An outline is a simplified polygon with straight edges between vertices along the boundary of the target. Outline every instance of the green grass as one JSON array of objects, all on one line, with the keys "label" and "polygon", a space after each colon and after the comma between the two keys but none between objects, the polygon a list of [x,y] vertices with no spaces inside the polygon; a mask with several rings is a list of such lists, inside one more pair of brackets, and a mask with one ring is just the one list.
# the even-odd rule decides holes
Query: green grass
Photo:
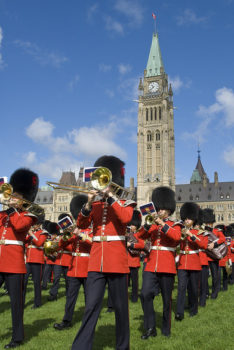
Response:
[{"label": "green grass", "polygon": [[[140,302],[136,303],[129,303],[129,307],[131,334],[131,350],[151,350],[155,349],[164,350],[234,350],[234,285],[230,286],[227,292],[220,292],[217,300],[207,300],[207,304],[206,308],[200,308],[197,316],[190,318],[187,311],[185,314],[185,319],[181,322],[174,321],[174,314],[176,305],[177,285],[176,283],[173,294],[172,321],[171,334],[171,338],[166,338],[161,335],[162,303],[161,296],[157,296],[154,303],[156,312],[158,336],[145,341],[140,338],[143,331],[143,315]],[[61,331],[57,331],[53,328],[53,324],[62,320],[64,312],[65,300],[65,287],[62,281],[59,293],[59,297],[57,301],[51,302],[47,302],[48,291],[43,291],[43,305],[40,309],[32,310],[31,308],[33,304],[33,286],[32,281],[29,281],[26,299],[26,306],[24,315],[25,333],[25,340],[24,344],[21,348],[27,350],[61,350],[70,349],[74,338],[80,326],[84,307],[84,298],[83,289],[81,288],[76,307],[73,319],[73,327],[67,330]],[[115,320],[114,313],[106,313],[107,293],[103,302],[103,306],[96,329],[93,350],[108,350],[115,349]],[[0,333],[0,349],[11,340],[11,318],[9,296],[0,296],[0,318],[1,322]],[[2,288],[0,292],[4,292]]]}]

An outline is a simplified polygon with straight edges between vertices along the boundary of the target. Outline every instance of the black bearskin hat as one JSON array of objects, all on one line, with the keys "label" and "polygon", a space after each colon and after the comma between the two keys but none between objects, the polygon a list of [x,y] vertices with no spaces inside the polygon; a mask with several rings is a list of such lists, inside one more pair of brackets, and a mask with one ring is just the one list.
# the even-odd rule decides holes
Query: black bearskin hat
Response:
[{"label": "black bearskin hat", "polygon": [[109,156],[105,155],[97,159],[94,165],[94,167],[105,167],[109,169],[111,171],[112,175],[112,181],[118,185],[122,187],[124,187],[124,176],[125,170],[124,165],[125,163],[118,158],[114,156]]},{"label": "black bearskin hat", "polygon": [[199,207],[198,218],[197,223],[200,227],[203,223],[203,210]]},{"label": "black bearskin hat", "polygon": [[21,169],[17,169],[11,176],[10,179],[10,183],[13,187],[13,191],[18,193],[22,195],[24,199],[25,199],[31,202],[34,202],[36,196],[38,191],[39,182],[38,175],[30,170],[25,168],[19,168]]},{"label": "black bearskin hat", "polygon": [[161,186],[154,189],[152,195],[152,200],[154,204],[156,211],[159,211],[160,209],[169,210],[171,215],[172,214],[173,214],[175,210],[176,206],[175,196],[175,192],[170,188],[165,186]]},{"label": "black bearskin hat", "polygon": [[226,228],[226,226],[222,224],[219,224],[214,227],[217,228],[222,231],[222,232],[225,236]]},{"label": "black bearskin hat", "polygon": [[72,219],[70,215],[67,213],[61,213],[58,217],[58,221],[68,216],[69,217]]},{"label": "black bearskin hat", "polygon": [[47,231],[48,231],[48,225],[52,222],[49,220],[44,220],[43,225],[42,223],[42,228]]},{"label": "black bearskin hat", "polygon": [[36,224],[39,225],[43,225],[43,224],[45,220],[45,214],[44,213],[42,214],[37,216],[37,220]]},{"label": "black bearskin hat", "polygon": [[138,230],[140,228],[142,219],[141,214],[139,210],[135,210],[134,209],[133,214],[131,221],[128,223],[128,227],[129,226],[133,225],[137,227]]},{"label": "black bearskin hat", "polygon": [[59,235],[60,233],[60,229],[59,225],[55,222],[50,222],[47,227],[47,231],[48,231],[50,235],[56,234]]},{"label": "black bearskin hat", "polygon": [[88,198],[88,196],[84,194],[79,194],[72,198],[72,199],[70,203],[70,212],[71,212],[74,219],[75,220],[77,220],[78,215],[81,209],[86,202],[87,204]]},{"label": "black bearskin hat", "polygon": [[196,203],[190,202],[185,202],[182,206],[180,210],[180,215],[182,220],[188,219],[193,220],[193,223],[196,224],[198,220],[199,212],[199,207]]},{"label": "black bearskin hat", "polygon": [[226,227],[225,232],[225,236],[228,237],[229,236],[233,237],[234,235],[234,230],[233,226],[229,225],[227,226]]},{"label": "black bearskin hat", "polygon": [[204,208],[206,209],[203,209],[203,221],[205,224],[214,223],[215,221],[215,217],[213,209],[208,208]]}]

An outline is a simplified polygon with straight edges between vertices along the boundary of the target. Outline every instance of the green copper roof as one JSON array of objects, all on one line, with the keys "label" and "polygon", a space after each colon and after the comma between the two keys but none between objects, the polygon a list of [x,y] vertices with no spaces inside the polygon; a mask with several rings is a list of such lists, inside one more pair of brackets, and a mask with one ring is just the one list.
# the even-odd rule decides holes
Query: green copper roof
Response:
[{"label": "green copper roof", "polygon": [[150,52],[146,69],[147,70],[146,77],[151,77],[155,76],[160,75],[160,68],[164,66],[163,65],[161,54],[160,47],[159,48],[158,34],[153,34],[152,42]]},{"label": "green copper roof", "polygon": [[199,173],[199,170],[197,169],[196,168],[193,172],[192,176],[190,180],[190,183],[201,183],[202,181],[201,177]]}]

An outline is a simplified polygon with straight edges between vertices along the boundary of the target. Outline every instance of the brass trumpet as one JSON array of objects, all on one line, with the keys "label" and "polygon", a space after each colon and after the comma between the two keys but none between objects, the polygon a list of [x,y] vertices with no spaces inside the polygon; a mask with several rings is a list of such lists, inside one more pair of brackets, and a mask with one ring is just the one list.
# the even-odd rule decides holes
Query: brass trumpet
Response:
[{"label": "brass trumpet", "polygon": [[17,204],[18,207],[23,210],[26,210],[37,216],[44,215],[44,209],[38,205],[23,198],[21,198],[15,195],[13,195],[13,188],[9,183],[5,183],[1,185],[0,186],[0,195],[2,195],[3,199],[8,201],[0,202],[0,204],[5,205],[7,205],[9,207],[14,207],[16,203],[13,203],[9,202],[9,201],[11,198],[19,200]]},{"label": "brass trumpet", "polygon": [[149,214],[147,215],[146,215],[145,219],[145,223],[150,226],[155,223],[156,216],[155,218],[153,215]]},{"label": "brass trumpet", "polygon": [[96,190],[100,192],[101,193],[107,188],[108,188],[110,185],[113,192],[119,199],[124,198],[134,199],[134,193],[132,193],[119,185],[113,182],[112,181],[112,175],[111,171],[107,168],[103,167],[99,167],[92,173],[91,180],[91,184],[92,188],[86,188],[79,186],[62,184],[54,182],[48,182],[46,183],[54,189],[58,189],[66,191],[71,191],[79,193],[84,193],[88,194],[92,190]]}]

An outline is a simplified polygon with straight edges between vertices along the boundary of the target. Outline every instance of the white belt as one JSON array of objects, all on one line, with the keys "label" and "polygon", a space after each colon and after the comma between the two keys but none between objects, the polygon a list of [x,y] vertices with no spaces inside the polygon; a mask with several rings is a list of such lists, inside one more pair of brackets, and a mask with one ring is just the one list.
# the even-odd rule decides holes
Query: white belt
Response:
[{"label": "white belt", "polygon": [[4,239],[1,239],[0,241],[0,245],[18,245],[22,246],[25,244],[21,241],[13,240]]},{"label": "white belt", "polygon": [[231,248],[231,250],[234,250],[234,248]]},{"label": "white belt", "polygon": [[199,250],[194,250],[188,251],[180,250],[180,253],[183,254],[194,254],[199,253]]},{"label": "white belt", "polygon": [[73,254],[72,253],[71,251],[62,250],[61,253],[69,254]]},{"label": "white belt", "polygon": [[205,249],[199,249],[199,252],[205,252]]},{"label": "white belt", "polygon": [[175,252],[176,248],[169,247],[159,246],[153,246],[152,245],[151,250],[159,250],[170,251]]},{"label": "white belt", "polygon": [[43,250],[43,247],[38,247],[33,245],[29,245],[28,248],[34,248],[38,249]]},{"label": "white belt", "polygon": [[97,242],[110,241],[125,241],[125,236],[94,236],[92,240]]},{"label": "white belt", "polygon": [[72,255],[73,256],[87,257],[91,255],[89,253],[85,253],[73,252]]}]

